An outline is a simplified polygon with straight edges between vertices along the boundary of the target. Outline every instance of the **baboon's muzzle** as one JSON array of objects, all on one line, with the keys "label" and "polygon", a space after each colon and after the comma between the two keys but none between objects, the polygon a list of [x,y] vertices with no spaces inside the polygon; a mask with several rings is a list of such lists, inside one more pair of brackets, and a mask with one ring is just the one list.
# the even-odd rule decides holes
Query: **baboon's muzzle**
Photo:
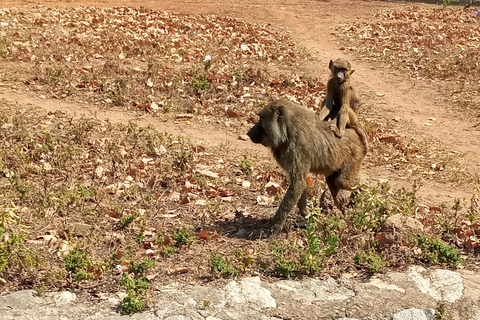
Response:
[{"label": "baboon's muzzle", "polygon": [[247,134],[254,143],[261,143],[263,136],[261,127],[258,122],[248,131],[248,133]]}]

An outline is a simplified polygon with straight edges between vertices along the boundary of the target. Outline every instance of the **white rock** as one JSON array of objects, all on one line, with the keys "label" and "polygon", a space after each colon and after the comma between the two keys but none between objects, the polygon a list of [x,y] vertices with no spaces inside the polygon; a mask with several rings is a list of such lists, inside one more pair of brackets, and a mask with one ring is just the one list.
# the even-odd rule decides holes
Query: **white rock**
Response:
[{"label": "white rock", "polygon": [[192,308],[196,306],[197,303],[196,302],[193,298],[189,297],[184,303],[184,307],[186,308],[188,307]]},{"label": "white rock", "polygon": [[62,305],[69,304],[76,300],[77,297],[76,294],[69,291],[65,291],[58,294],[54,298],[57,305]]},{"label": "white rock", "polygon": [[277,286],[284,289],[295,292],[295,294],[292,294],[292,298],[299,301],[304,300],[310,303],[317,301],[340,301],[348,299],[354,296],[355,294],[352,290],[348,289],[336,282],[333,278],[330,277],[325,280],[313,279],[304,279],[300,281],[284,280],[277,283]]},{"label": "white rock", "polygon": [[182,315],[178,315],[176,316],[171,316],[167,318],[164,319],[166,320],[193,320],[189,317],[186,317]]},{"label": "white rock", "polygon": [[373,286],[380,289],[395,290],[400,292],[405,293],[405,289],[399,287],[395,285],[389,284],[388,284],[377,278],[373,278],[369,280],[371,281],[365,283],[365,285]]},{"label": "white rock", "polygon": [[462,296],[463,292],[463,281],[461,276],[459,273],[448,270],[439,269],[427,271],[424,267],[414,266],[409,269],[408,274],[409,279],[414,282],[422,293],[427,293],[435,299],[441,301],[454,302]]},{"label": "white rock", "polygon": [[0,296],[0,309],[2,308],[23,309],[28,308],[32,304],[39,304],[44,303],[43,299],[37,296],[37,293],[33,290],[22,290],[15,292],[11,293],[4,296]]},{"label": "white rock", "polygon": [[260,277],[243,278],[240,282],[232,281],[226,285],[225,289],[226,291],[226,301],[232,302],[240,304],[250,303],[260,308],[276,307],[276,302],[271,293],[268,289],[261,287],[260,283],[261,283]]},{"label": "white rock", "polygon": [[398,312],[394,314],[392,320],[435,320],[435,311],[432,309],[418,309],[412,308],[410,309],[406,309]]}]

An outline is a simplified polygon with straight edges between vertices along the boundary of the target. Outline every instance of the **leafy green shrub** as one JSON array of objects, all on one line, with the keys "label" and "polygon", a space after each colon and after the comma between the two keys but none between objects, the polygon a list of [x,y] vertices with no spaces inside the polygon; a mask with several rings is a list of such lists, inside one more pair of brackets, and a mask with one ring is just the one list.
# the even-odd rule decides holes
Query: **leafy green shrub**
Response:
[{"label": "leafy green shrub", "polygon": [[363,252],[357,253],[357,254],[354,258],[354,263],[357,265],[363,265],[367,267],[372,273],[376,273],[383,269],[384,268],[386,264],[382,259],[382,257],[372,250],[373,251],[367,252]]},{"label": "leafy green shrub", "polygon": [[123,312],[129,314],[143,310],[145,306],[145,303],[142,296],[139,295],[132,292],[129,292],[127,296],[123,298],[121,304]]},{"label": "leafy green shrub", "polygon": [[78,249],[68,254],[64,258],[64,266],[67,271],[71,273],[73,277],[75,282],[79,282],[83,280],[89,280],[93,279],[93,275],[88,270],[93,265],[88,256],[88,254]]},{"label": "leafy green shrub", "polygon": [[188,245],[193,243],[193,237],[191,233],[191,229],[187,227],[185,227],[173,233],[173,239],[176,240],[179,245]]},{"label": "leafy green shrub", "polygon": [[209,266],[213,274],[218,274],[226,278],[233,277],[237,276],[239,272],[238,269],[233,266],[231,262],[226,260],[217,254],[218,253],[213,252],[212,255],[211,261],[209,262]]},{"label": "leafy green shrub", "polygon": [[130,266],[133,271],[131,274],[127,272],[122,274],[120,280],[119,285],[125,288],[127,295],[122,301],[121,305],[123,312],[128,314],[140,311],[145,308],[145,292],[148,288],[149,285],[144,273],[149,269],[154,267],[155,265],[154,261],[146,259],[138,263],[134,262],[131,262]]},{"label": "leafy green shrub", "polygon": [[423,251],[421,259],[422,260],[428,263],[435,264],[442,264],[447,265],[451,267],[457,267],[464,262],[457,249],[446,244],[442,241],[438,239],[434,239],[422,236],[417,239],[417,244],[419,248]]}]

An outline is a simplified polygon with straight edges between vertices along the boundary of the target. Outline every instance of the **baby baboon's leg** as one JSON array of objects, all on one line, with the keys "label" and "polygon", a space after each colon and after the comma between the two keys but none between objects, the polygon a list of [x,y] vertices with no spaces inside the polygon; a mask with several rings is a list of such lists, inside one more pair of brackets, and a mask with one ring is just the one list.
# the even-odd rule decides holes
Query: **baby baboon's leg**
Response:
[{"label": "baby baboon's leg", "polygon": [[348,114],[349,109],[342,107],[338,113],[337,118],[337,127],[335,131],[335,135],[338,137],[342,137],[344,135],[345,129],[349,120],[349,112]]},{"label": "baby baboon's leg", "polygon": [[[358,119],[355,113],[351,108],[342,106],[342,107],[339,112],[337,118],[337,129],[335,133],[337,137],[341,137],[344,135],[346,127],[351,128],[357,128],[358,126]],[[366,140],[365,136],[362,136],[362,139]]]}]

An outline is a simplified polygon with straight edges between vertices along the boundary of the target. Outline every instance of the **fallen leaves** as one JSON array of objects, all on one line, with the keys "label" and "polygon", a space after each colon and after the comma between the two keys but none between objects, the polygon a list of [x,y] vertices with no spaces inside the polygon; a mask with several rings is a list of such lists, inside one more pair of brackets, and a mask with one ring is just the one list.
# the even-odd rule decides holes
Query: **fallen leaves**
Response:
[{"label": "fallen leaves", "polygon": [[459,227],[455,228],[453,231],[455,235],[456,239],[455,239],[458,245],[463,245],[469,249],[475,249],[480,247],[480,222],[474,221],[475,222],[467,221],[462,221]]},{"label": "fallen leaves", "polygon": [[475,54],[480,47],[480,26],[475,18],[475,8],[469,8],[465,9],[452,7],[447,10],[439,8],[428,8],[410,7],[405,9],[395,10],[385,10],[376,14],[372,22],[357,22],[338,26],[336,35],[355,47],[366,59],[387,61],[395,68],[404,68],[410,70],[413,78],[420,79],[424,78],[443,79],[449,79],[455,77],[461,81],[479,79],[478,58]]}]

